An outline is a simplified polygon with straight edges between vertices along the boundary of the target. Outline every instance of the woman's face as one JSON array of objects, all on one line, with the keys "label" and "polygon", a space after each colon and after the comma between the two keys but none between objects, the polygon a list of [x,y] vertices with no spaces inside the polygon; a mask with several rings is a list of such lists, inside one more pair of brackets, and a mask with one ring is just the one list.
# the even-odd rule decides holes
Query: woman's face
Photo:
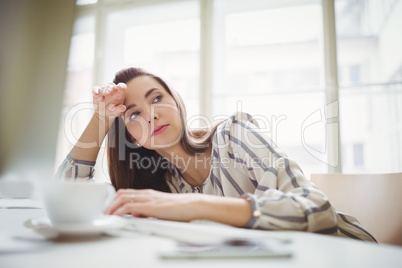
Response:
[{"label": "woman's face", "polygon": [[170,94],[154,79],[148,76],[141,76],[131,80],[127,84],[127,93],[124,104],[128,108],[122,115],[128,131],[135,141],[139,143],[146,148],[154,150],[168,148],[178,143],[180,140],[183,128],[181,119],[178,111],[176,102]]}]

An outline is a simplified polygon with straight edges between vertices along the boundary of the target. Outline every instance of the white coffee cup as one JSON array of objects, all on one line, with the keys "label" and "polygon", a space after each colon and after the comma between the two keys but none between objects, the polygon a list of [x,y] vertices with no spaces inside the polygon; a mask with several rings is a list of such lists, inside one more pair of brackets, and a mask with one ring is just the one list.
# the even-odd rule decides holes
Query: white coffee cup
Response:
[{"label": "white coffee cup", "polygon": [[103,210],[106,208],[115,196],[115,190],[113,186],[107,183],[61,182],[48,182],[44,188],[44,203],[47,214],[53,226],[78,225],[91,225],[97,217],[101,215]]}]

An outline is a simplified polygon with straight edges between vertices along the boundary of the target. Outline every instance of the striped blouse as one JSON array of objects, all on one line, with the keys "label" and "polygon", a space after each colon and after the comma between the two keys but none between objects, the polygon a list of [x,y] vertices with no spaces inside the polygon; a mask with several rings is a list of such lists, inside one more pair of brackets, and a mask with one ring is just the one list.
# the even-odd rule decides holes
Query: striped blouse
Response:
[{"label": "striped blouse", "polygon": [[[212,140],[212,147],[210,173],[205,182],[199,187],[194,187],[188,184],[174,165],[170,164],[165,178],[172,193],[192,193],[196,192],[218,196],[237,197],[244,197],[251,201],[253,216],[246,228],[273,230],[296,230],[335,235],[369,241],[376,241],[360,224],[354,217],[341,213],[333,208],[325,195],[306,178],[297,163],[288,158],[270,139],[267,135],[259,131],[258,123],[249,115],[245,113],[238,113],[219,124]],[[73,160],[68,156],[59,169],[59,173],[68,173],[73,177],[92,177],[94,163]],[[202,160],[195,162],[202,165],[206,162]]]}]

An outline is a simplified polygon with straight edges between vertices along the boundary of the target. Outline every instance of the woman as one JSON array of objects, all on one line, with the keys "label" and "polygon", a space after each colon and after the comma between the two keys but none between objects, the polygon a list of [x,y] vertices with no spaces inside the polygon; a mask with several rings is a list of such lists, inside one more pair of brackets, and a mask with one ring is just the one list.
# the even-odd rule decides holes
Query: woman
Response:
[{"label": "woman", "polygon": [[[136,68],[128,68],[117,73],[112,84],[94,91],[93,96],[95,113],[79,140],[59,169],[59,175],[70,176],[75,179],[81,177],[92,177],[94,164],[103,140],[108,133],[108,160],[111,182],[118,191],[114,200],[104,213],[112,215],[130,214],[141,217],[154,217],[167,220],[188,221],[199,219],[210,220],[239,227],[272,230],[295,230],[337,235],[370,241],[376,241],[353,217],[339,213],[331,205],[324,194],[307,180],[297,164],[291,160],[271,142],[269,138],[258,132],[258,124],[249,114],[238,113],[208,130],[188,131],[185,121],[186,116],[184,104],[178,94],[167,86],[161,78]],[[81,146],[95,143],[97,146]]]}]

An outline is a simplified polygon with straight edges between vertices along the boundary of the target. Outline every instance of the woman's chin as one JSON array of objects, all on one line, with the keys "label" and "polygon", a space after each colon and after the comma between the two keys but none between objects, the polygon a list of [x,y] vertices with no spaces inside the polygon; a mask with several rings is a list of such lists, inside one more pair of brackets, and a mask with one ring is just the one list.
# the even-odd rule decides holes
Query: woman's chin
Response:
[{"label": "woman's chin", "polygon": [[151,146],[153,150],[160,150],[172,148],[178,145],[180,143],[177,141],[173,141],[175,142],[161,142],[152,144]]}]

